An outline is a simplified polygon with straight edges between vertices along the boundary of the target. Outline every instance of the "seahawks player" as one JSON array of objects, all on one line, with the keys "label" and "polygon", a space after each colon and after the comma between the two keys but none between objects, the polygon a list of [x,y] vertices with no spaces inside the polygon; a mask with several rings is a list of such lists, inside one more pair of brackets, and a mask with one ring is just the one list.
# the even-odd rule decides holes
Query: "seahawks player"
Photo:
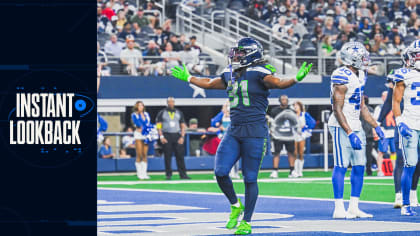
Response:
[{"label": "seahawks player", "polygon": [[[268,104],[269,89],[282,89],[290,87],[303,79],[311,69],[312,65],[307,66],[305,61],[294,79],[281,79],[274,76],[275,68],[263,60],[263,49],[260,43],[252,38],[241,38],[230,51],[229,56],[230,65],[222,72],[221,76],[213,79],[207,78],[200,78],[190,75],[185,65],[181,68],[176,66],[172,71],[172,76],[205,89],[217,89],[226,90],[230,101],[231,124],[224,136],[217,150],[215,164],[215,174],[219,186],[231,204],[231,213],[225,228],[232,229],[237,226],[239,216],[244,212],[244,217],[234,234],[251,234],[251,228],[250,222],[258,194],[257,177],[262,159],[266,153],[268,130],[266,115]],[[238,161],[240,156],[242,160],[242,169],[245,186],[245,207],[236,196],[229,173],[233,165]]]},{"label": "seahawks player", "polygon": [[[404,166],[401,178],[401,184],[403,200],[403,205],[401,209],[401,215],[412,216],[417,214],[410,205],[410,190],[412,183],[412,179],[416,166],[418,162],[419,154],[418,150],[420,145],[420,70],[420,40],[416,40],[409,46],[407,54],[408,58],[407,68],[401,68],[394,72],[394,76],[395,86],[393,96],[392,107],[395,117],[399,133],[400,147],[402,147],[402,152],[404,159]],[[402,100],[404,100],[404,111],[401,113],[400,105]]]},{"label": "seahawks player", "polygon": [[[360,116],[372,126],[382,140],[385,137],[383,132],[364,104],[363,93],[367,75],[366,71],[370,60],[369,55],[363,44],[356,42],[350,42],[343,45],[340,54],[344,66],[337,68],[333,73],[331,77],[331,94],[333,113],[328,122],[330,132],[333,138],[333,145],[334,167],[332,178],[335,202],[335,209],[333,214],[333,218],[354,218],[358,217],[362,218],[373,217],[372,215],[364,212],[359,209],[358,204],[363,184],[364,169],[366,162],[366,157],[365,150],[366,140],[364,132],[361,127]],[[344,179],[349,163],[352,163],[351,180],[351,194],[349,207],[346,213],[343,201]]]}]

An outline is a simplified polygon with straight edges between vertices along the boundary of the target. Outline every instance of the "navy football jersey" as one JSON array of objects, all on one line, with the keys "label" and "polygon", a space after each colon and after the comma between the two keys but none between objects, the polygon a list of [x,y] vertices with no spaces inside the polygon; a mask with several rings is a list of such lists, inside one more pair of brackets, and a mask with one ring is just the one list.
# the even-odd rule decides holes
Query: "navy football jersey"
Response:
[{"label": "navy football jersey", "polygon": [[[227,86],[226,90],[229,96],[230,106],[231,126],[246,125],[258,124],[266,125],[266,120],[265,116],[268,108],[268,103],[269,89],[267,89],[263,83],[263,78],[268,75],[272,75],[275,71],[274,67],[268,64],[261,64],[247,67],[244,72],[240,73],[236,72],[231,73],[229,66],[223,71],[221,77]],[[245,134],[240,136],[246,136]]]}]

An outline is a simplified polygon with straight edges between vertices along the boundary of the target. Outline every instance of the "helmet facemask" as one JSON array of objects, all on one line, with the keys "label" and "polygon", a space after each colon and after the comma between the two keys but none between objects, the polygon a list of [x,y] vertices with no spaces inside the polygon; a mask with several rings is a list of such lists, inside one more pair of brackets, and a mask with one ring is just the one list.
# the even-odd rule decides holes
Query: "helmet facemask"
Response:
[{"label": "helmet facemask", "polygon": [[242,49],[237,48],[239,47],[234,47],[232,48],[231,48],[229,53],[228,56],[229,60],[229,64],[231,65],[233,70],[239,69],[245,65],[242,64],[247,54],[246,50]]}]

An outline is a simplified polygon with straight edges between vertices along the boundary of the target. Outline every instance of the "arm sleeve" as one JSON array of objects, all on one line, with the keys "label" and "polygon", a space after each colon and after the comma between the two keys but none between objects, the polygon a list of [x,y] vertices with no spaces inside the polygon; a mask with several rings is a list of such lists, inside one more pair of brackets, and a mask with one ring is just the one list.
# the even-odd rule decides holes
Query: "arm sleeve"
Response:
[{"label": "arm sleeve", "polygon": [[378,122],[383,123],[383,121],[385,121],[386,116],[392,109],[392,102],[393,90],[392,88],[388,88],[388,94],[380,112],[377,120]]}]

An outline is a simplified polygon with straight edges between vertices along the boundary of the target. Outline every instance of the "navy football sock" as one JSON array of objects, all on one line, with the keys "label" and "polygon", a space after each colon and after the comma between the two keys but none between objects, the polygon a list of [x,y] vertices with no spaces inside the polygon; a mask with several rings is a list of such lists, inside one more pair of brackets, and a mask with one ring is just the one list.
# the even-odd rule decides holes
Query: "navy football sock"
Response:
[{"label": "navy football sock", "polygon": [[356,165],[352,167],[351,176],[351,196],[354,197],[360,197],[361,191],[362,191],[363,183],[364,171],[365,167],[360,165]]},{"label": "navy football sock", "polygon": [[250,222],[255,206],[258,196],[258,183],[256,182],[248,183],[250,182],[245,182],[245,208],[243,220]]},{"label": "navy football sock", "polygon": [[411,186],[412,182],[413,173],[414,173],[416,167],[414,166],[410,167],[404,167],[402,174],[401,180],[401,184],[403,199],[403,205],[410,205],[409,196]]},{"label": "navy football sock", "polygon": [[419,161],[416,166],[416,168],[413,175],[412,180],[411,190],[415,190],[417,189],[418,181],[419,183],[420,171],[420,161]]},{"label": "navy football sock", "polygon": [[332,179],[333,188],[334,192],[334,198],[338,199],[342,199],[343,198],[344,186],[344,179],[347,168],[346,168],[335,166],[333,170]]},{"label": "navy football sock", "polygon": [[229,176],[216,176],[217,182],[220,188],[225,195],[228,199],[231,204],[234,204],[238,202],[238,200],[235,192],[233,186],[232,182]]},{"label": "navy football sock", "polygon": [[403,169],[403,159],[400,155],[399,158],[397,155],[396,165],[394,171],[394,181],[395,193],[400,193],[401,191],[401,177]]}]

